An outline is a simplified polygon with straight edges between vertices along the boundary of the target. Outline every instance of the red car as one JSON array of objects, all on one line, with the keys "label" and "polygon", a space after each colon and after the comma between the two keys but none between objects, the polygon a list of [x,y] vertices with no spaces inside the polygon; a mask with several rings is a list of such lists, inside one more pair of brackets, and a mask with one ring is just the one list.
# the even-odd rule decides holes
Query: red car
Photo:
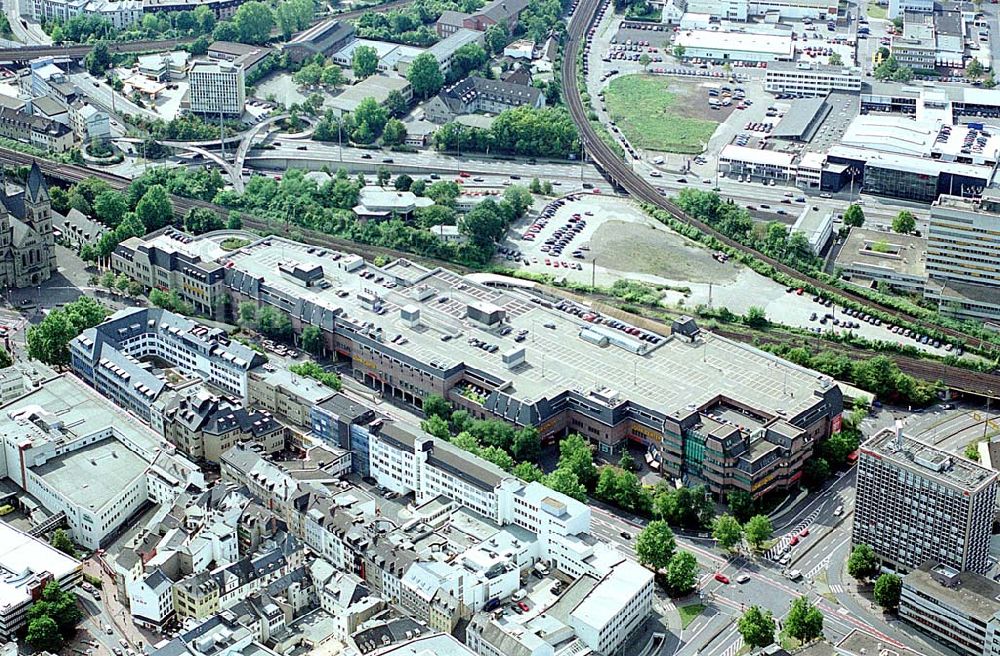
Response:
[{"label": "red car", "polygon": [[810,533],[809,529],[805,528],[799,533],[799,537],[803,538],[807,537]]},{"label": "red car", "polygon": [[790,546],[794,546],[798,544],[799,542],[799,537],[797,536],[793,536],[789,542]]},{"label": "red car", "polygon": [[714,576],[715,580],[721,583],[726,584],[730,584],[730,579],[722,573],[716,573]]},{"label": "red car", "polygon": [[530,610],[528,606],[525,602],[521,601],[519,601],[518,603],[517,601],[517,605],[523,612],[527,612]]}]

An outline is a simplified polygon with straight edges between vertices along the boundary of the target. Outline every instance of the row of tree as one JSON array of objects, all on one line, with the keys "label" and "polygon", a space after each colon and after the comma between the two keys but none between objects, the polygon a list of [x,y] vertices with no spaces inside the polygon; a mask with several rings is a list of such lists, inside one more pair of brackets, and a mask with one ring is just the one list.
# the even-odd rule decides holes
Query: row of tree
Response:
[{"label": "row of tree", "polygon": [[560,107],[548,107],[539,109],[524,106],[503,111],[495,119],[489,128],[478,128],[455,123],[446,124],[436,131],[433,138],[434,147],[438,150],[449,152],[469,152],[502,153],[528,157],[548,157],[564,159],[579,153],[580,149],[579,135],[567,111]]},{"label": "row of tree", "polygon": [[[807,597],[801,596],[792,601],[788,612],[783,621],[781,633],[804,644],[818,639],[823,636],[824,617],[821,611],[812,604]],[[753,604],[740,617],[737,623],[737,629],[747,646],[753,649],[764,648],[774,643],[779,628],[771,610]]]},{"label": "row of tree", "polygon": [[356,26],[359,37],[405,44],[420,47],[427,47],[438,41],[438,36],[432,26],[444,11],[448,10],[472,13],[483,6],[483,0],[416,0],[405,7],[386,12],[372,11],[365,12],[358,20]]},{"label": "row of tree", "polygon": [[55,366],[66,366],[70,360],[68,343],[83,331],[99,324],[108,316],[107,308],[92,298],[84,296],[60,308],[53,308],[40,323],[29,328],[27,334],[27,352],[30,357]]}]

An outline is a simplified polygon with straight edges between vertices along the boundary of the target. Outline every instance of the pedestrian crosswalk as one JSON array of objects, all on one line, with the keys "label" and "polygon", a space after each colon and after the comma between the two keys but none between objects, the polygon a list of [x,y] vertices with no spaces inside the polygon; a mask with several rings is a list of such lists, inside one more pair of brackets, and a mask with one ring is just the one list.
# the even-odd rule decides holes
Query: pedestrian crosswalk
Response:
[{"label": "pedestrian crosswalk", "polygon": [[845,586],[841,585],[830,585],[830,589],[833,594],[841,594],[845,592]]},{"label": "pedestrian crosswalk", "polygon": [[764,557],[776,562],[779,561],[786,548],[790,543],[793,537],[812,524],[820,514],[822,506],[816,508],[808,515],[796,524],[794,528],[779,538],[778,542],[774,545],[765,553]]},{"label": "pedestrian crosswalk", "polygon": [[743,636],[737,635],[736,640],[723,652],[722,656],[736,656],[744,646],[744,641]]}]

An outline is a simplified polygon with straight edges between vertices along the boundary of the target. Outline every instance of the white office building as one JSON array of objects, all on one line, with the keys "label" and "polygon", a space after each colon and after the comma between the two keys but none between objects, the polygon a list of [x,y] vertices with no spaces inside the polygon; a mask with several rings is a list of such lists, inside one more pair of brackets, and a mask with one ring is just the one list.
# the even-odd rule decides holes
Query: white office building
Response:
[{"label": "white office building", "polygon": [[5,477],[38,501],[51,517],[62,513],[74,542],[91,549],[100,548],[146,504],[170,502],[187,486],[204,487],[205,481],[199,469],[181,457],[170,455],[153,432],[134,417],[120,410],[70,374],[63,374],[4,407],[0,416],[0,477]]},{"label": "white office building", "polygon": [[28,611],[49,581],[55,581],[64,590],[70,590],[76,587],[82,578],[82,566],[79,561],[54,548],[42,540],[33,537],[5,523],[0,523],[0,641],[16,640],[16,634],[27,622]]},{"label": "white office building", "polygon": [[141,22],[143,14],[143,0],[26,0],[22,5],[22,12],[40,23],[57,21],[64,22],[75,16],[82,15],[96,16],[107,20],[117,29],[123,29],[135,23]]},{"label": "white office building", "polygon": [[241,116],[245,106],[245,72],[242,65],[225,61],[203,61],[194,63],[189,72],[190,96],[190,108],[193,113],[212,115]]},{"label": "white office building", "polygon": [[888,15],[888,19],[893,19],[903,16],[904,13],[909,11],[925,13],[933,13],[934,9],[934,0],[889,0]]},{"label": "white office building", "polygon": [[838,0],[687,0],[687,11],[691,13],[708,14],[715,18],[736,21],[746,21],[750,17],[763,17],[770,14],[783,19],[799,19],[808,18],[816,20],[837,19]]},{"label": "white office building", "polygon": [[807,62],[774,62],[768,66],[765,76],[765,91],[773,93],[794,93],[812,96],[823,96],[832,91],[860,92],[862,83],[861,70],[855,67],[826,65]]}]

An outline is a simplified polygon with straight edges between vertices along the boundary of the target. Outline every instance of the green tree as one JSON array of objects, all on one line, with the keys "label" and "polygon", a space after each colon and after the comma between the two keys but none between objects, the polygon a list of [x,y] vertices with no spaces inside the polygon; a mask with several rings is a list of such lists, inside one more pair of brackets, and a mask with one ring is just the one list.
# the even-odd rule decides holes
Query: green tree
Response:
[{"label": "green tree", "polygon": [[847,567],[849,575],[858,580],[867,580],[879,573],[879,561],[873,549],[868,544],[858,544],[853,549],[848,560]]},{"label": "green tree", "polygon": [[[365,143],[369,142],[381,134],[388,120],[388,112],[373,98],[369,97],[362,100],[355,109],[353,113],[353,118],[358,126],[366,126],[370,131],[370,137]],[[360,140],[356,136],[355,140]]]},{"label": "green tree", "polygon": [[372,75],[377,71],[378,61],[378,54],[375,48],[367,45],[363,45],[356,48],[352,54],[352,69],[356,77],[360,79],[366,78]]},{"label": "green tree", "polygon": [[865,220],[865,216],[863,210],[859,204],[850,204],[843,214],[843,221],[844,225],[852,227],[862,227]]},{"label": "green tree", "polygon": [[338,66],[334,64],[325,65],[320,76],[320,82],[324,85],[336,88],[344,84],[345,82],[345,78],[342,69]]},{"label": "green tree", "polygon": [[115,286],[118,291],[123,295],[127,295],[130,287],[131,280],[125,273],[121,273],[116,277]]},{"label": "green tree", "polygon": [[27,631],[26,640],[33,648],[53,653],[58,653],[61,649],[63,645],[63,640],[56,623],[50,616],[44,615],[30,620]]},{"label": "green tree", "polygon": [[916,229],[916,218],[914,214],[907,210],[901,210],[892,221],[892,231],[902,234],[910,234]]},{"label": "green tree", "polygon": [[95,77],[102,77],[104,73],[112,63],[112,58],[107,43],[99,40],[87,54],[84,59],[84,64],[88,72]]},{"label": "green tree", "polygon": [[885,609],[890,610],[897,608],[900,600],[902,585],[902,579],[897,575],[889,573],[883,573],[877,579],[874,587],[873,594],[875,600],[879,605]]},{"label": "green tree", "polygon": [[96,218],[106,225],[112,227],[116,227],[124,218],[128,210],[127,200],[123,194],[116,191],[109,190],[103,192],[96,196],[93,205],[94,214]]},{"label": "green tree", "polygon": [[390,115],[397,118],[405,115],[408,109],[408,104],[402,93],[397,90],[393,90],[388,95],[385,102],[385,107]]},{"label": "green tree", "polygon": [[636,554],[640,563],[658,572],[668,567],[676,549],[676,542],[673,532],[664,520],[655,520],[650,522],[638,535],[636,539]]},{"label": "green tree", "polygon": [[434,201],[435,205],[442,205],[451,207],[460,194],[460,190],[458,186],[455,182],[448,180],[443,180],[432,183],[426,190],[426,196]]},{"label": "green tree", "polygon": [[514,460],[507,452],[497,447],[487,446],[479,450],[478,455],[482,458],[507,471],[511,471],[514,466]]},{"label": "green tree", "polygon": [[619,468],[625,471],[636,471],[636,461],[629,451],[626,448],[623,452],[618,464]]},{"label": "green tree", "polygon": [[803,480],[806,487],[814,490],[819,488],[830,477],[831,471],[829,463],[825,458],[816,456],[809,459],[804,463],[803,470]]},{"label": "green tree", "polygon": [[843,66],[843,61],[841,55],[835,52],[829,56],[828,61],[829,64],[835,66]]},{"label": "green tree", "polygon": [[681,550],[673,554],[668,564],[666,574],[666,586],[670,595],[674,597],[682,597],[691,593],[696,586],[699,567],[695,556],[689,552]]},{"label": "green tree", "polygon": [[424,412],[428,417],[433,416],[438,416],[448,421],[451,419],[453,409],[450,403],[440,395],[436,394],[430,394],[423,400],[422,408]]},{"label": "green tree", "polygon": [[244,301],[239,304],[238,308],[237,321],[240,326],[247,329],[256,326],[257,320],[257,304],[251,301]]},{"label": "green tree", "polygon": [[783,628],[786,634],[804,643],[809,643],[822,637],[823,633],[824,616],[821,611],[817,608],[804,596],[800,596],[791,603],[790,609],[783,623]]},{"label": "green tree", "polygon": [[317,326],[305,326],[301,334],[301,344],[303,349],[310,353],[317,355],[322,353],[324,346],[324,342],[322,332]]},{"label": "green tree", "polygon": [[61,529],[56,529],[50,541],[51,546],[74,558],[76,557],[76,550],[71,540],[65,530]]},{"label": "green tree", "polygon": [[643,68],[644,72],[648,69],[648,65],[653,61],[649,54],[643,52],[640,57],[639,62]]},{"label": "green tree", "polygon": [[415,96],[421,99],[425,99],[437,93],[443,85],[445,80],[435,56],[425,51],[413,59],[407,71],[407,78],[411,85]]},{"label": "green tree", "polygon": [[468,430],[476,437],[478,442],[482,445],[496,447],[506,451],[510,450],[515,434],[514,428],[506,422],[499,420],[490,419],[488,420],[477,420],[473,421]]},{"label": "green tree", "polygon": [[712,536],[717,541],[719,546],[724,549],[729,550],[738,545],[742,541],[743,533],[743,529],[739,521],[731,515],[727,514],[723,514],[716,517],[713,522],[712,529]]},{"label": "green tree", "polygon": [[423,431],[439,439],[445,440],[449,440],[451,436],[450,430],[448,422],[436,415],[432,415],[425,420],[421,422],[420,426]]},{"label": "green tree", "polygon": [[487,48],[491,54],[496,55],[502,53],[510,38],[506,24],[502,23],[498,23],[488,27],[484,35],[484,40]]},{"label": "green tree", "polygon": [[[52,365],[66,365],[69,361],[68,343],[81,332],[100,323],[107,315],[107,309],[90,297],[82,297],[60,309],[54,309],[38,324],[29,328],[27,336],[28,352],[29,356]],[[115,279],[114,274],[111,274],[113,287]]]},{"label": "green tree", "polygon": [[393,183],[393,187],[398,191],[410,191],[413,184],[413,178],[407,174],[403,173],[403,174],[398,175]]},{"label": "green tree", "polygon": [[189,210],[184,217],[183,222],[184,228],[195,235],[199,235],[204,233],[223,229],[225,224],[216,212],[207,208],[197,207]]},{"label": "green tree", "polygon": [[538,430],[532,426],[527,426],[520,429],[515,433],[511,448],[512,455],[519,461],[536,462],[541,453],[541,444]]},{"label": "green tree", "polygon": [[740,490],[734,490],[726,494],[726,502],[732,515],[740,522],[745,522],[753,515],[754,509],[754,502],[752,496],[747,492]]},{"label": "green tree", "polygon": [[744,320],[747,325],[754,328],[761,328],[766,327],[769,323],[764,308],[754,305],[749,307],[744,317]]},{"label": "green tree", "polygon": [[241,216],[239,212],[231,211],[227,219],[226,224],[226,229],[231,230],[240,230],[243,228],[243,224]]},{"label": "green tree", "polygon": [[161,184],[155,184],[149,188],[141,198],[136,206],[135,215],[150,232],[170,224],[173,220],[173,207],[166,190]]},{"label": "green tree", "polygon": [[574,473],[579,481],[588,489],[592,489],[597,479],[597,471],[593,461],[593,452],[586,440],[577,434],[571,434],[562,440],[559,445],[560,456],[558,462],[558,468],[567,468]]},{"label": "green tree", "polygon": [[385,146],[396,146],[401,145],[405,142],[407,135],[407,130],[405,124],[396,118],[392,118],[387,121],[382,134],[382,141]]},{"label": "green tree", "polygon": [[541,482],[545,477],[544,473],[538,465],[532,462],[520,462],[513,468],[512,473],[525,482]]},{"label": "green tree", "polygon": [[673,47],[672,53],[675,58],[679,59],[683,59],[686,51],[685,47],[679,44]]},{"label": "green tree", "polygon": [[965,71],[967,76],[974,79],[980,78],[985,72],[984,68],[979,60],[973,57],[965,67]]},{"label": "green tree", "polygon": [[737,629],[747,645],[753,649],[765,647],[773,643],[776,627],[772,612],[768,610],[762,610],[758,605],[753,605],[743,613],[737,624]]},{"label": "green tree", "polygon": [[586,489],[577,476],[571,469],[565,468],[558,468],[544,477],[543,484],[555,491],[565,494],[570,497],[582,502],[586,502]]},{"label": "green tree", "polygon": [[270,31],[275,25],[274,16],[268,4],[253,0],[240,6],[233,18],[233,22],[237,31],[237,40],[242,43],[253,44],[264,44],[270,37]]},{"label": "green tree", "polygon": [[765,542],[771,539],[773,532],[773,527],[769,518],[765,515],[755,515],[748,520],[744,526],[744,534],[748,543],[755,549],[759,549]]}]

